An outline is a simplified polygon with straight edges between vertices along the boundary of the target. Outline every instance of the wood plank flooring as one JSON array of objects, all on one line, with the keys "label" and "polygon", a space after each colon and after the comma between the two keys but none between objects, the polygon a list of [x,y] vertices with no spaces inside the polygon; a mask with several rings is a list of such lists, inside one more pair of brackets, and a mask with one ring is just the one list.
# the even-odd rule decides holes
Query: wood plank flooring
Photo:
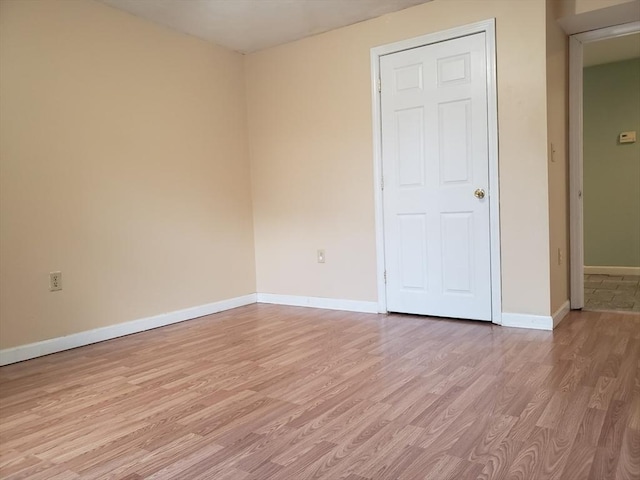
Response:
[{"label": "wood plank flooring", "polygon": [[251,305],[216,315],[0,368],[0,477],[4,479],[160,479],[273,480],[321,479],[538,480],[640,480],[640,315],[630,313],[572,312],[555,332],[502,328],[483,323],[393,315],[385,316],[267,305]]}]

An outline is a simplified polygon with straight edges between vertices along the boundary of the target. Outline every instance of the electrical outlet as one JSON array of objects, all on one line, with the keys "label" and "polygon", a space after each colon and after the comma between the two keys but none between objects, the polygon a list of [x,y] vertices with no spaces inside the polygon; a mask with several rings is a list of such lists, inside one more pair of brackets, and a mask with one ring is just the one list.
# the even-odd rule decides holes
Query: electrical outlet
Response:
[{"label": "electrical outlet", "polygon": [[55,272],[50,272],[49,283],[49,290],[52,291],[57,291],[62,290],[62,273],[59,271]]},{"label": "electrical outlet", "polygon": [[326,258],[324,249],[318,249],[317,254],[317,262],[320,263],[325,263]]},{"label": "electrical outlet", "polygon": [[558,265],[562,265],[563,263],[563,252],[561,248],[558,248],[557,253],[557,257]]}]

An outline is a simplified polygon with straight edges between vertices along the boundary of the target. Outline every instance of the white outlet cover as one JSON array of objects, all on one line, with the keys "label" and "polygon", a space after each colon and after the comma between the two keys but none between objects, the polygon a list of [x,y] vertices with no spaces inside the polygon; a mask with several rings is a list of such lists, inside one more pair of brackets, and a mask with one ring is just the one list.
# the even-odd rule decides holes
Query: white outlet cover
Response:
[{"label": "white outlet cover", "polygon": [[59,271],[55,272],[50,272],[49,277],[49,290],[52,291],[58,291],[62,289],[62,273]]}]

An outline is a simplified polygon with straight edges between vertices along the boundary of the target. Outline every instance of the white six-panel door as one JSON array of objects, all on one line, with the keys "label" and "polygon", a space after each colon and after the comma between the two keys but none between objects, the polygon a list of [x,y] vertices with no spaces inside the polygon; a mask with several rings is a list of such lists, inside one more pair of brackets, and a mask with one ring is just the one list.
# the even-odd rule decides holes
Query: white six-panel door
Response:
[{"label": "white six-panel door", "polygon": [[380,57],[381,87],[383,202],[387,311],[482,320],[491,320],[491,281],[487,99],[487,83],[485,33],[479,33]]}]

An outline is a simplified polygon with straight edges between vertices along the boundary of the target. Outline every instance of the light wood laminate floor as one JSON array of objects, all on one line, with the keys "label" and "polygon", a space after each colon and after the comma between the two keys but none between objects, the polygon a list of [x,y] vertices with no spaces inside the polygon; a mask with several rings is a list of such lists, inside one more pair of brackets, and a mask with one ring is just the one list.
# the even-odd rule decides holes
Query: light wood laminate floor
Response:
[{"label": "light wood laminate floor", "polygon": [[408,479],[455,480],[479,479],[640,480],[640,315],[629,313],[572,312],[555,332],[503,328],[484,323],[395,315],[385,316],[267,305],[252,305],[204,318],[0,368],[0,477],[7,479],[240,479]]}]

